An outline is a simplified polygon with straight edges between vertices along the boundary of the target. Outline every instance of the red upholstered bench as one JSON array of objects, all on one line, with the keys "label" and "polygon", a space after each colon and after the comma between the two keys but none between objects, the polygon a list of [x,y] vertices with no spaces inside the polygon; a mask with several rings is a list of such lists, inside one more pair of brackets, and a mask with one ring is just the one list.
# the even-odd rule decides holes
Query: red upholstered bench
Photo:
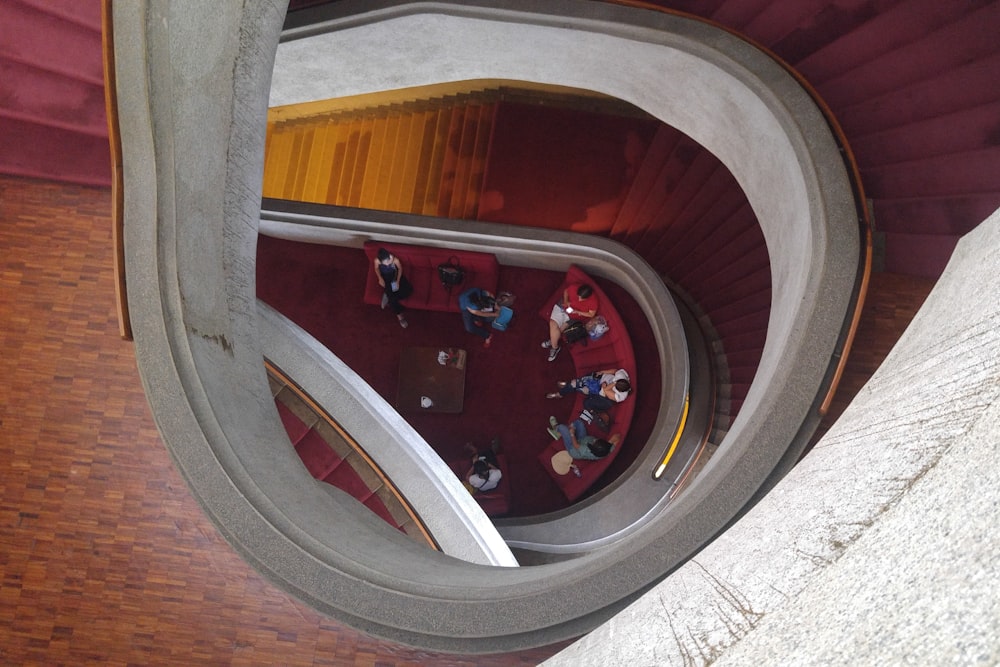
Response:
[{"label": "red upholstered bench", "polygon": [[[470,287],[479,287],[496,294],[499,275],[499,264],[494,254],[440,248],[370,241],[363,244],[369,263],[363,303],[380,305],[383,292],[372,267],[379,248],[385,248],[401,260],[404,275],[413,286],[413,294],[402,302],[407,308],[429,310],[458,312],[458,294]],[[453,287],[450,293],[440,282],[437,268],[439,264],[456,258],[466,273],[462,285]]]},{"label": "red upholstered bench", "polygon": [[[502,474],[499,484],[495,489],[485,492],[476,492],[473,496],[488,516],[495,517],[507,514],[510,508],[511,489],[507,462],[504,454],[496,454],[497,462]],[[452,461],[448,465],[462,481],[466,482],[466,474],[471,466],[470,458],[465,458],[458,461]]]},{"label": "red upholstered bench", "polygon": [[[575,377],[580,377],[599,370],[624,368],[629,374],[634,393],[636,389],[636,371],[635,356],[628,330],[609,297],[582,269],[574,265],[568,270],[566,278],[538,312],[547,323],[554,304],[559,301],[568,284],[582,282],[592,285],[599,299],[599,312],[608,322],[608,331],[599,339],[578,342],[563,350],[563,354],[569,353],[575,366]],[[609,410],[612,422],[610,431],[605,433],[592,424],[588,429],[591,434],[608,439],[614,433],[621,433],[621,440],[607,457],[596,461],[576,461],[581,473],[579,478],[571,473],[560,475],[553,469],[551,462],[552,456],[565,448],[561,438],[550,442],[538,456],[538,461],[545,468],[569,501],[575,501],[594,484],[615,458],[624,442],[634,413],[635,397],[631,396]],[[571,421],[582,413],[584,396],[576,392],[571,412],[555,415],[562,422]],[[553,401],[553,408],[558,411],[565,411],[564,401]]]}]

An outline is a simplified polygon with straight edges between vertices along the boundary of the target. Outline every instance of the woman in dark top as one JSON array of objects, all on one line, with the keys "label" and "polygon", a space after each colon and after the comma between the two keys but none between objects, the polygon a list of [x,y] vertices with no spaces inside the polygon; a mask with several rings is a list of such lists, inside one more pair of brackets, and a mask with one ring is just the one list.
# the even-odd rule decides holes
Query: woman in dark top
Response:
[{"label": "woman in dark top", "polygon": [[401,326],[406,329],[408,323],[403,313],[405,309],[401,302],[412,294],[412,286],[403,274],[403,266],[399,259],[384,248],[380,248],[374,261],[374,268],[379,283],[383,289],[383,293],[381,305],[383,309],[388,305],[395,314]]}]

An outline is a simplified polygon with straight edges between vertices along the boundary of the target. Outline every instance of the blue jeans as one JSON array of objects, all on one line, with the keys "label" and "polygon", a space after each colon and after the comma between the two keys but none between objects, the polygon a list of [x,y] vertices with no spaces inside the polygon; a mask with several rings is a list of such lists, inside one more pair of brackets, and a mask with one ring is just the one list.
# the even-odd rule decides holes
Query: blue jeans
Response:
[{"label": "blue jeans", "polygon": [[569,426],[560,423],[556,428],[561,435],[566,449],[573,458],[577,458],[574,454],[578,451],[574,448],[570,432],[570,427],[572,427],[575,435],[578,442],[587,435],[586,426],[582,420],[577,419]]},{"label": "blue jeans", "polygon": [[[462,313],[463,324],[466,331],[484,339],[488,338],[492,333],[491,328],[492,320],[488,318],[477,316],[467,310],[463,310]],[[476,322],[482,323],[482,327],[476,326]]]}]

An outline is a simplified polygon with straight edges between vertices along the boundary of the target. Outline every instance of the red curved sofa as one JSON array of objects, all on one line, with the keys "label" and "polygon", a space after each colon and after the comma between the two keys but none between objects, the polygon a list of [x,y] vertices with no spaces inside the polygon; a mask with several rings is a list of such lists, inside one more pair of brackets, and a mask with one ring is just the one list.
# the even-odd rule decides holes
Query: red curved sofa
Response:
[{"label": "red curved sofa", "polygon": [[[413,294],[402,303],[408,308],[438,311],[459,312],[458,295],[465,289],[472,286],[483,288],[495,294],[499,278],[499,264],[494,254],[432,247],[369,241],[363,247],[369,261],[364,297],[364,304],[380,305],[383,292],[372,267],[379,248],[385,248],[400,259],[403,265],[403,273],[413,286]],[[440,282],[437,266],[456,258],[466,273],[464,281],[449,292]]]},{"label": "red curved sofa", "polygon": [[[599,370],[624,368],[629,374],[634,394],[636,390],[636,371],[634,350],[627,328],[610,298],[582,269],[574,265],[569,268],[564,281],[539,310],[539,315],[547,322],[553,305],[560,299],[567,285],[578,282],[585,282],[592,285],[599,299],[599,313],[607,320],[609,329],[601,338],[571,345],[561,352],[571,354],[577,378]],[[577,460],[581,478],[572,474],[560,475],[552,468],[551,457],[564,448],[562,439],[551,441],[538,456],[538,461],[547,471],[568,500],[575,501],[593,485],[616,457],[624,442],[634,413],[635,397],[631,396],[608,411],[612,420],[611,430],[605,433],[592,424],[588,429],[591,434],[607,438],[616,433],[621,434],[621,441],[607,457],[597,461]],[[571,412],[564,412],[566,400],[552,402],[557,418],[564,423],[579,416],[583,408],[583,395],[576,392]]]}]

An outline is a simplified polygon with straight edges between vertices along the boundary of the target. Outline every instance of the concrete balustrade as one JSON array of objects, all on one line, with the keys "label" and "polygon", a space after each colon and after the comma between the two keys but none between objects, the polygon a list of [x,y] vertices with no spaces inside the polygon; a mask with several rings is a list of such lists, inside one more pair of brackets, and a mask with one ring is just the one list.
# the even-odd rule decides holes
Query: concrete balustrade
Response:
[{"label": "concrete balustrade", "polygon": [[[740,510],[781,461],[809,417],[847,308],[859,255],[854,205],[836,146],[812,101],[778,65],[730,34],[684,19],[589,2],[419,3],[336,3],[345,16],[317,29],[329,32],[277,46],[284,13],[266,2],[168,3],[114,3],[115,49],[125,175],[125,229],[129,299],[140,369],[160,431],[193,493],[235,548],[276,583],[322,611],[377,635],[436,649],[496,652],[573,637],[610,618],[700,547]],[[742,185],[762,225],[772,259],[774,297],[768,338],[757,377],[721,449],[688,493],[648,512],[641,527],[570,561],[531,567],[491,568],[420,547],[330,494],[320,494],[296,458],[276,455],[283,437],[263,370],[260,322],[254,292],[254,250],[259,218],[265,122],[275,54],[273,103],[291,103],[297,95],[331,96],[468,78],[524,79],[592,89],[627,100],[689,134],[720,157]],[[642,275],[625,271],[610,248],[581,246],[587,271],[627,283]],[[510,250],[511,263],[557,264],[556,250],[571,239],[523,232],[542,252]],[[653,314],[662,355],[665,307],[639,291],[640,306]],[[597,503],[630,491],[629,479]],[[432,222],[423,234],[432,238],[448,225]],[[655,429],[670,431],[667,405]]]}]

